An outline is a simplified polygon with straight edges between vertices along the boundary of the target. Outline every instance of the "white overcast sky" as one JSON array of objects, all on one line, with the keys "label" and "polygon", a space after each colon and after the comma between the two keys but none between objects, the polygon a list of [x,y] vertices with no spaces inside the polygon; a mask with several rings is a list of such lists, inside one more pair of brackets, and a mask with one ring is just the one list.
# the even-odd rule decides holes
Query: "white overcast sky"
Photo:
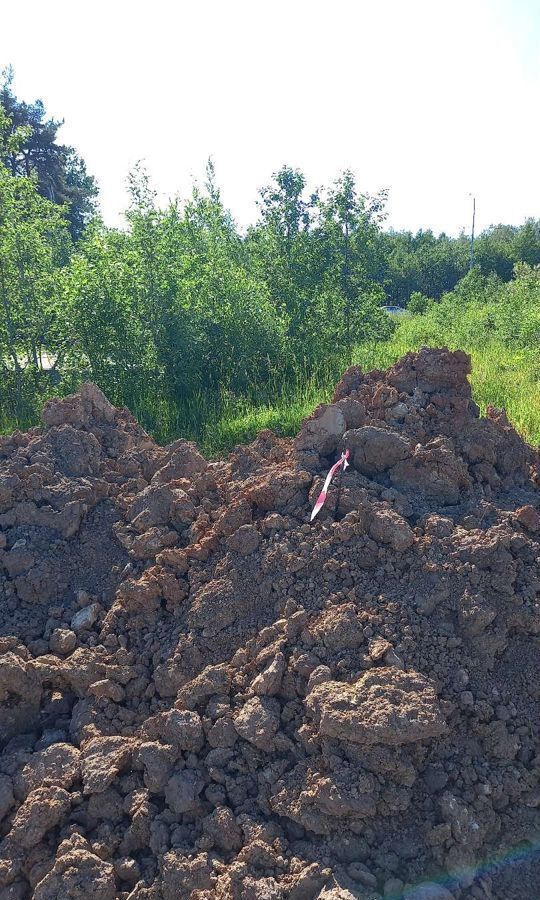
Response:
[{"label": "white overcast sky", "polygon": [[345,167],[353,168],[364,191],[390,188],[389,225],[398,228],[430,228],[455,233],[470,226],[470,191],[477,196],[477,223],[480,229],[496,222],[520,223],[527,216],[540,217],[540,0],[211,0],[92,0],[28,0],[23,4],[3,4],[0,22],[0,65],[13,64],[16,73],[15,90],[24,100],[43,99],[50,114],[66,120],[60,138],[77,148],[100,183],[102,215],[109,224],[121,224],[126,201],[126,175],[138,159],[144,159],[161,198],[187,194],[192,178],[201,176],[209,154],[214,160],[225,201],[242,227],[256,218],[256,192],[284,162],[302,169],[313,186],[326,183]]}]

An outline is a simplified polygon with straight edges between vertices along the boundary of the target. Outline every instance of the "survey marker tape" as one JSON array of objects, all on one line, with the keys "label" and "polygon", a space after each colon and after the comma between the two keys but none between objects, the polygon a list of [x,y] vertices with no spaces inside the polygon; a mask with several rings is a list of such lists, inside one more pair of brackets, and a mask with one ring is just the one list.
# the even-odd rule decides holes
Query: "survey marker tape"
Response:
[{"label": "survey marker tape", "polygon": [[314,519],[326,501],[328,490],[332,479],[336,471],[343,465],[343,471],[349,466],[348,459],[350,451],[347,448],[342,454],[340,459],[332,466],[327,475],[321,492],[316,502],[311,515],[310,522]]}]

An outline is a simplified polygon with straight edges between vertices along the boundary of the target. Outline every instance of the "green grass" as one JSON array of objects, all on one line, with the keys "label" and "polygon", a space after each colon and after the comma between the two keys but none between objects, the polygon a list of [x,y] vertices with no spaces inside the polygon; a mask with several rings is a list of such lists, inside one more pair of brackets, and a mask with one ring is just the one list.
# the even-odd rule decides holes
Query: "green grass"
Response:
[{"label": "green grass", "polygon": [[535,445],[540,445],[540,357],[537,351],[529,350],[514,351],[494,345],[483,349],[471,351],[473,370],[471,379],[474,397],[484,414],[487,405],[505,408],[511,422],[527,441]]},{"label": "green grass", "polygon": [[[269,428],[282,435],[293,435],[298,431],[301,421],[318,403],[330,401],[339,373],[328,371],[304,382],[276,388],[273,400],[258,404],[245,400],[232,399],[217,411],[213,420],[204,422],[202,431],[192,436],[197,438],[204,452],[210,456],[215,456],[228,450],[237,443],[250,442],[262,428]],[[540,357],[533,351],[511,351],[496,344],[471,352],[473,369],[471,380],[474,398],[484,414],[488,404],[505,408],[511,421],[528,441],[536,445],[540,444]],[[388,367],[411,348],[398,333],[393,341],[379,345],[356,348],[353,361],[365,370]]]},{"label": "green grass", "polygon": [[[505,409],[511,422],[527,441],[536,446],[540,445],[540,349],[517,349],[510,348],[495,339],[479,348],[454,339],[450,334],[444,343],[451,349],[463,349],[471,355],[472,365],[471,384],[474,398],[484,415],[488,405]],[[417,340],[414,333],[414,317],[401,325],[386,350],[397,358],[409,349],[418,349],[421,343],[433,346],[442,346],[440,338]]]},{"label": "green grass", "polygon": [[[298,431],[301,421],[320,403],[330,401],[336,383],[347,365],[345,360],[336,360],[309,374],[300,370],[286,380],[275,377],[263,387],[255,385],[249,397],[238,397],[225,393],[218,397],[202,393],[190,399],[180,407],[150,395],[132,405],[133,414],[161,444],[165,444],[179,437],[195,440],[207,457],[214,458],[228,452],[235,444],[251,442],[261,429],[269,428],[281,435],[292,436]],[[472,354],[473,370],[471,379],[474,397],[484,413],[488,404],[505,408],[511,421],[528,441],[536,445],[540,444],[540,353],[534,350],[511,351],[497,342],[479,349],[463,347]],[[414,334],[414,317],[401,323],[391,341],[378,344],[359,346],[354,350],[353,361],[367,371],[376,368],[386,368],[410,349],[417,349],[420,343],[442,344],[440,340],[419,340]],[[29,421],[18,422],[3,420],[0,424],[0,433],[35,424]],[[454,350],[455,345],[450,338],[446,343]]]}]

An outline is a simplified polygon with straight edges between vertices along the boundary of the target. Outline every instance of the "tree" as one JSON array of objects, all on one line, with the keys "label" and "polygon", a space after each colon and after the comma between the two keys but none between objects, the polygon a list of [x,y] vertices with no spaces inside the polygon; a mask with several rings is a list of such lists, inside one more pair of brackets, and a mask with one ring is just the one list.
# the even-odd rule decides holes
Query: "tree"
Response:
[{"label": "tree", "polygon": [[261,189],[259,205],[264,223],[271,224],[289,248],[301,229],[308,229],[312,219],[313,209],[317,199],[317,195],[313,194],[306,200],[303,196],[306,186],[306,179],[301,171],[285,165],[273,175],[273,183]]},{"label": "tree", "polygon": [[63,122],[46,118],[44,103],[40,99],[30,104],[18,100],[12,90],[13,71],[7,68],[0,91],[0,104],[9,120],[9,131],[24,136],[16,145],[4,149],[0,158],[13,176],[30,177],[33,173],[37,178],[38,190],[43,197],[54,203],[66,206],[70,230],[73,239],[78,240],[87,224],[96,215],[96,199],[98,190],[94,177],[88,174],[84,160],[76,154],[74,148],[57,143],[57,133]]},{"label": "tree", "polygon": [[380,261],[377,251],[382,251],[379,239],[380,226],[385,216],[386,190],[373,196],[358,193],[353,174],[346,170],[335,182],[329,191],[326,199],[319,204],[320,211],[319,230],[323,241],[326,264],[322,280],[321,289],[326,298],[327,316],[332,312],[333,327],[338,343],[343,342],[351,359],[353,344],[374,338],[383,339],[391,333],[393,324],[380,308],[386,298],[384,292],[372,276],[379,267]]},{"label": "tree", "polygon": [[[68,261],[70,241],[61,208],[39,196],[34,179],[15,176],[0,162],[0,367],[2,371],[2,407],[18,417],[24,414],[24,387],[30,380],[36,387],[36,379],[43,373],[46,359],[52,357],[57,362],[63,340],[63,331],[58,300],[58,274],[62,266]],[[0,107],[0,147],[6,148],[9,153],[18,153],[17,140],[25,136],[23,131],[16,131]]]},{"label": "tree", "polygon": [[522,262],[530,266],[538,266],[540,263],[540,221],[530,218],[516,231],[513,242],[513,259],[515,264]]},{"label": "tree", "polygon": [[313,354],[312,325],[315,314],[314,306],[317,285],[320,281],[324,261],[320,252],[319,241],[312,227],[317,211],[317,196],[314,192],[306,196],[306,179],[301,171],[284,165],[280,170],[274,173],[270,184],[261,189],[259,203],[260,219],[256,226],[249,229],[244,245],[247,264],[251,272],[265,283],[272,302],[277,311],[287,319],[292,355],[308,359]]},{"label": "tree", "polygon": [[481,234],[475,242],[475,263],[480,269],[483,274],[495,273],[506,282],[512,277],[513,265],[516,260],[515,253],[515,241],[518,230],[516,227],[503,225],[492,226]]}]

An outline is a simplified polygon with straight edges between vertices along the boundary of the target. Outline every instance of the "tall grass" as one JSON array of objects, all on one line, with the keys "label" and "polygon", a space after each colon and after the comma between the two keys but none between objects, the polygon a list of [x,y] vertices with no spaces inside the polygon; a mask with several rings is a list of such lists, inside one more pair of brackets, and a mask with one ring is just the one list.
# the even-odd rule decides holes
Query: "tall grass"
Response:
[{"label": "tall grass", "polygon": [[432,335],[425,328],[426,317],[416,316],[401,322],[390,346],[399,348],[398,356],[407,349],[418,349],[421,345],[436,346],[446,345],[451,349],[463,349],[471,355],[472,367],[471,383],[474,397],[484,415],[488,404],[505,409],[511,422],[527,441],[535,445],[540,444],[540,347],[515,348],[495,337],[488,340],[477,340],[475,335],[469,335],[456,322],[456,327],[447,327],[442,336],[439,332]]},{"label": "tall grass", "polygon": [[[341,370],[327,368],[305,380],[297,379],[281,385],[274,383],[264,402],[257,403],[251,398],[227,398],[209,419],[203,416],[202,428],[192,430],[191,435],[198,440],[206,454],[214,456],[227,451],[235,444],[251,441],[262,428],[269,428],[282,435],[294,435],[298,430],[302,420],[318,403],[330,401],[337,379],[348,364],[344,361]],[[471,381],[474,398],[484,414],[488,404],[505,408],[511,421],[529,442],[540,445],[540,357],[535,351],[511,351],[499,344],[494,343],[486,347],[471,350],[473,371]],[[375,345],[356,347],[352,361],[366,371],[376,368],[386,368],[409,350],[419,348],[407,342],[406,337],[399,330],[392,341]]]},{"label": "tall grass", "polygon": [[[311,372],[300,366],[283,376],[276,374],[265,385],[253,384],[243,397],[221,391],[217,396],[200,393],[177,405],[150,392],[140,397],[132,406],[132,413],[160,443],[165,444],[179,437],[195,440],[208,457],[216,457],[228,452],[235,444],[250,442],[262,429],[269,428],[281,435],[292,436],[297,432],[302,420],[320,403],[330,401],[336,383],[350,362],[344,358],[334,358]],[[536,350],[511,350],[495,341],[479,348],[462,347],[471,353],[473,366],[471,380],[474,398],[484,412],[488,404],[505,408],[511,421],[529,442],[540,445],[540,353]],[[440,337],[431,339],[424,334],[420,338],[414,333],[414,317],[401,323],[391,341],[356,346],[352,361],[366,371],[376,368],[386,368],[409,350],[416,349],[422,344],[441,345]],[[19,422],[2,418],[0,409],[0,433],[28,427],[36,421],[28,419]],[[450,334],[445,344],[454,350],[458,346]]]}]

